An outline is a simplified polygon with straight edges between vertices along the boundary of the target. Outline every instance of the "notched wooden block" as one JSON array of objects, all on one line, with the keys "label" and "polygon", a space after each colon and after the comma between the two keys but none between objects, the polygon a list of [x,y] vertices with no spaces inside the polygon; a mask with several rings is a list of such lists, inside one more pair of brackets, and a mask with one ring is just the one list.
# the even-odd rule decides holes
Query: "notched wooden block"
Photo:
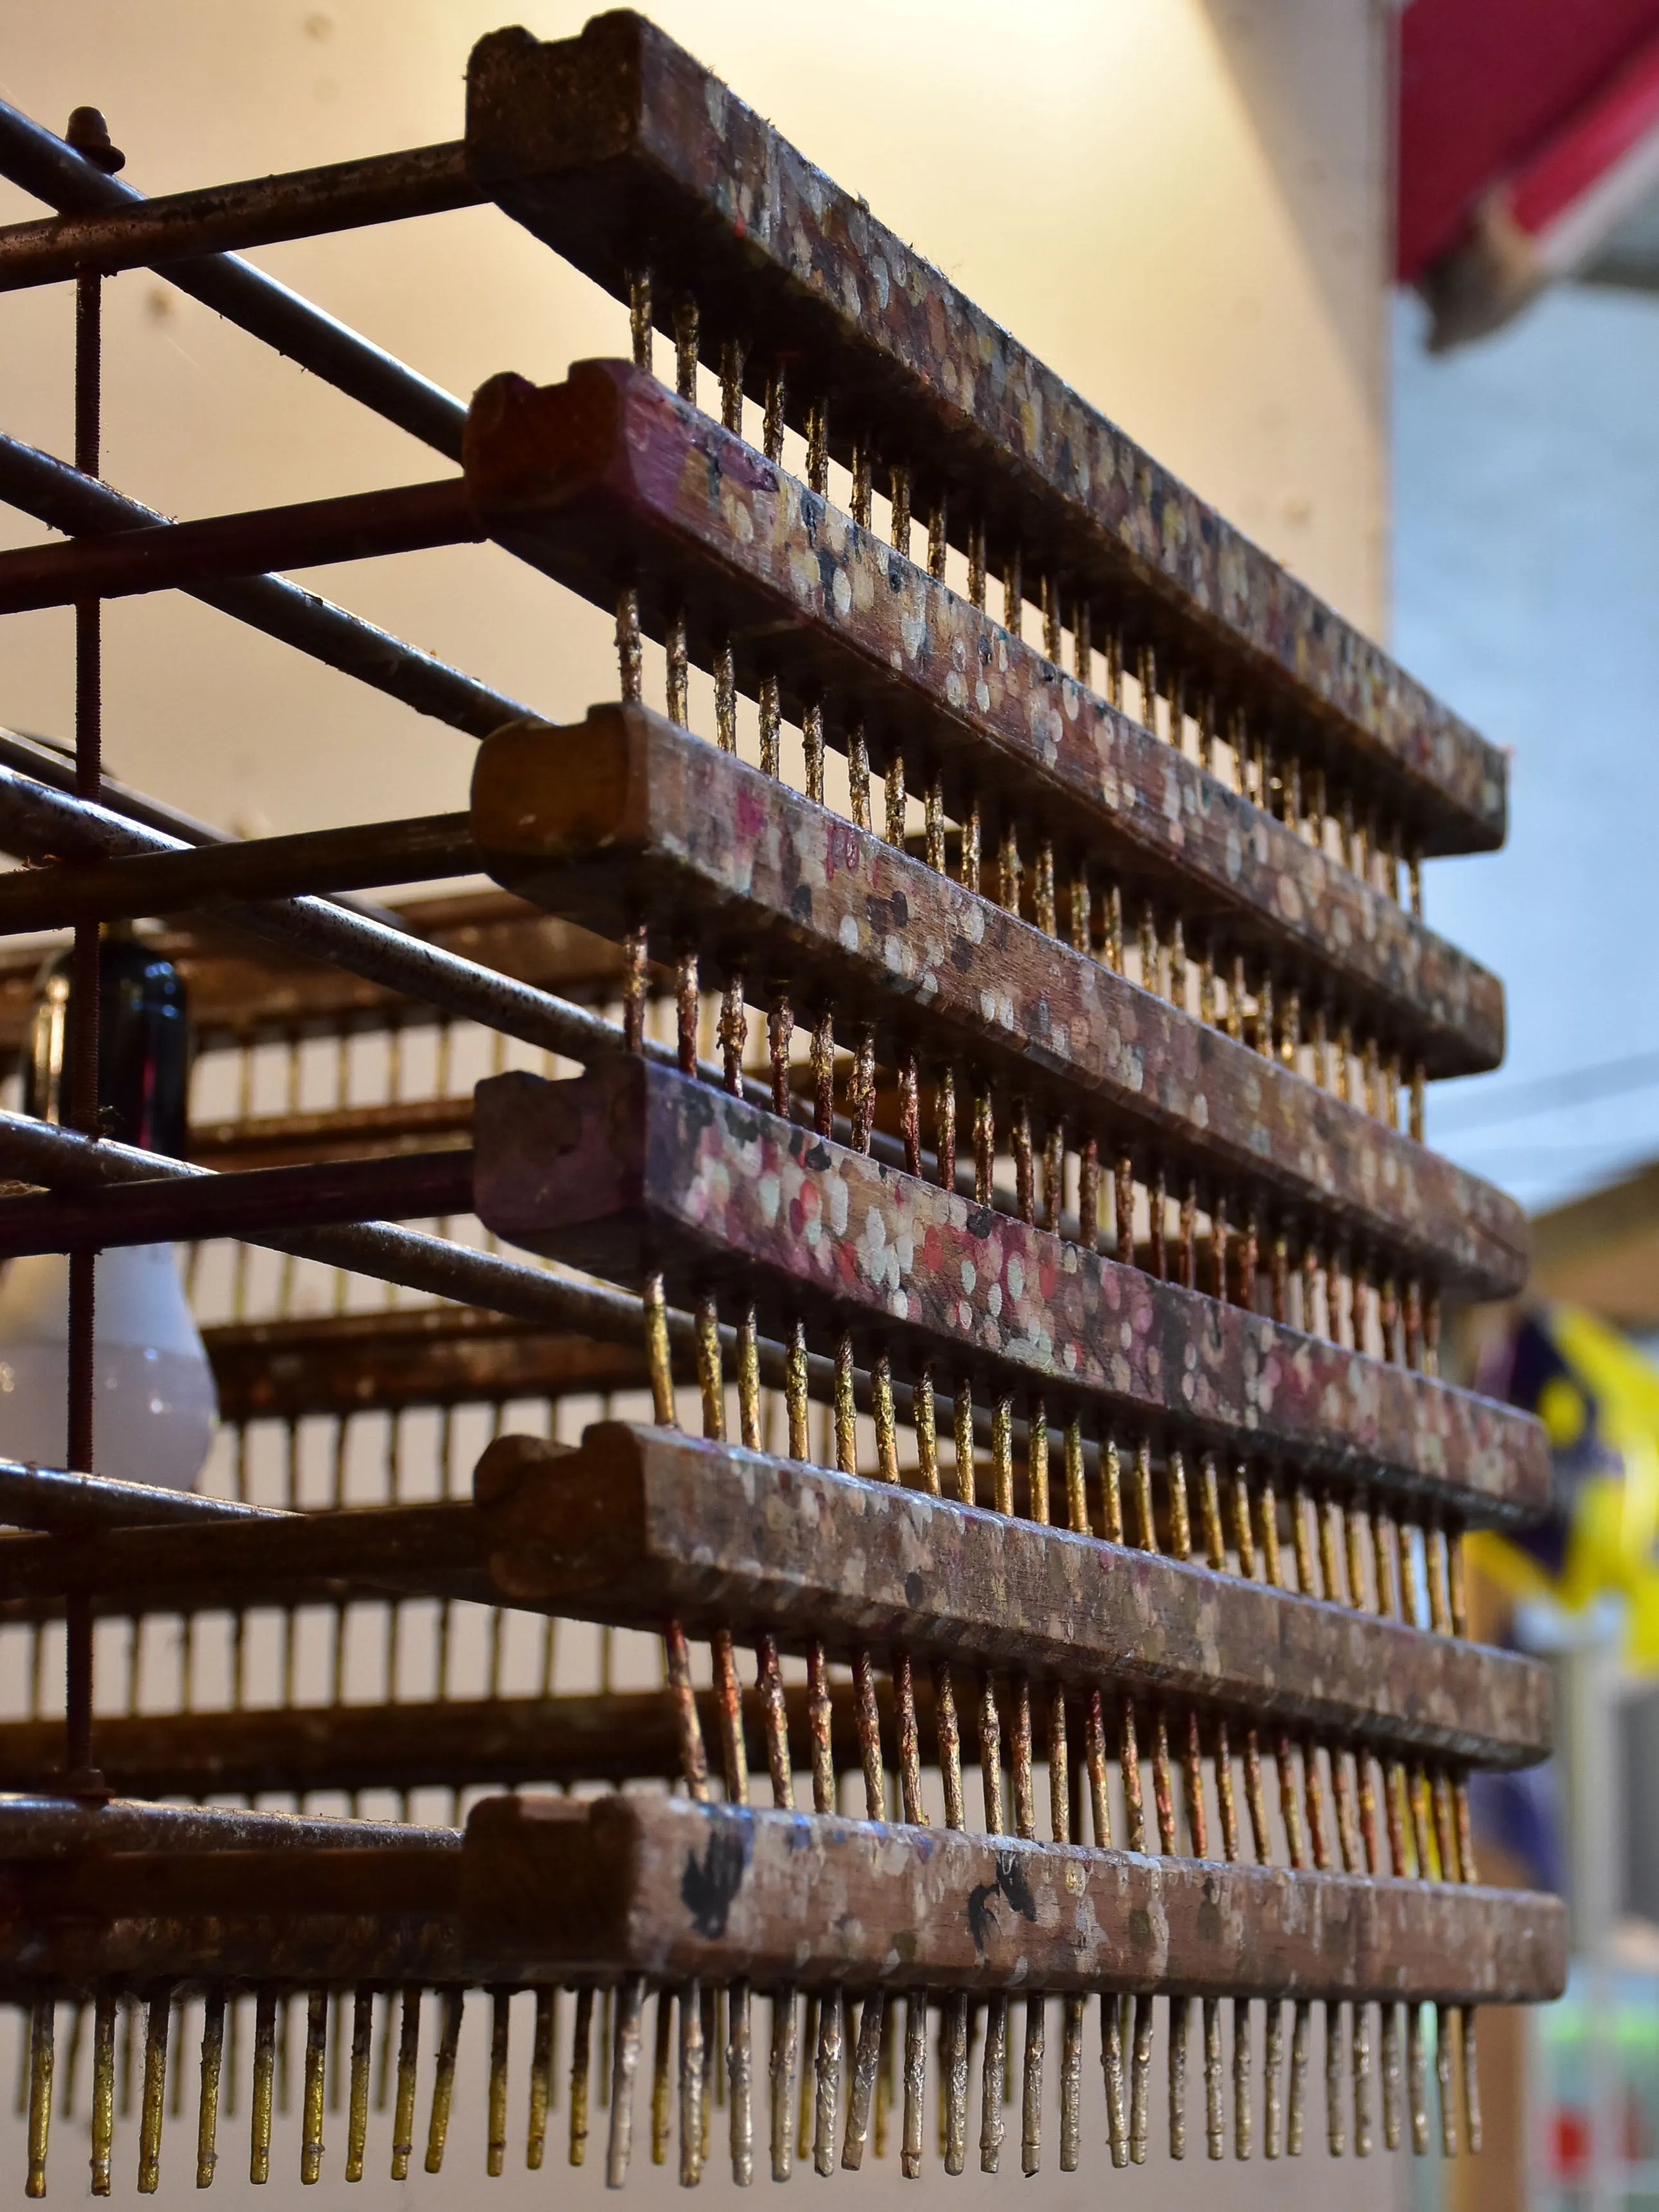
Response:
[{"label": "notched wooden block", "polygon": [[1474,1520],[1515,1520],[1540,1512],[1549,1498],[1549,1462],[1540,1425],[1516,1410],[1158,1279],[831,1142],[708,1085],[637,1058],[619,1058],[567,1083],[515,1073],[485,1080],[475,1093],[475,1203],[481,1218],[506,1240],[629,1284],[661,1270],[672,1300],[688,1304],[711,1290],[805,1320],[823,1342],[849,1327],[864,1344],[971,1375],[994,1389],[1042,1394],[1050,1419],[1089,1408],[1131,1435],[1152,1430],[1191,1445],[1405,1494]]},{"label": "notched wooden block", "polygon": [[1548,1670],[1535,1662],[1171,1559],[884,1484],[657,1429],[607,1423],[589,1428],[578,1450],[554,1458],[527,1437],[490,1445],[477,1474],[484,1545],[497,1587],[507,1600],[619,1626],[651,1629],[674,1617],[691,1633],[770,1634],[795,1651],[817,1639],[836,1656],[907,1650],[921,1669],[938,1660],[1060,1683],[1079,1695],[1095,1688],[1166,1699],[1407,1754],[1504,1767],[1536,1762],[1551,1746]]},{"label": "notched wooden block", "polygon": [[570,1972],[818,1988],[1166,1992],[1190,1996],[1493,2002],[1552,1998],[1565,1983],[1565,1908],[1554,1896],[1187,1861],[750,1809],[631,1795],[594,1800],[583,1823],[533,1797],[487,1800],[470,1815],[462,1875],[462,1917],[471,1947],[485,1954],[493,1942],[539,1978]]}]

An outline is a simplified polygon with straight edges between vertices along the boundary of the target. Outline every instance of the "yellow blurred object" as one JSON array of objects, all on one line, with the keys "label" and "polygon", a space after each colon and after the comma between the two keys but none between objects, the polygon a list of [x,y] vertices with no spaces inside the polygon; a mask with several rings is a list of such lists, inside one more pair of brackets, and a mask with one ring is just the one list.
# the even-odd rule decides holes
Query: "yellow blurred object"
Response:
[{"label": "yellow blurred object", "polygon": [[1659,1668],[1659,1368],[1622,1334],[1582,1308],[1561,1304],[1539,1318],[1569,1372],[1551,1376],[1540,1391],[1536,1409],[1555,1451],[1568,1451],[1581,1442],[1593,1422],[1598,1443],[1620,1461],[1620,1469],[1584,1476],[1574,1494],[1565,1559],[1559,1579],[1552,1578],[1531,1555],[1488,1533],[1474,1539],[1474,1559],[1516,1596],[1548,1595],[1575,1612],[1603,1593],[1619,1593],[1629,1601],[1626,1658],[1635,1668]]}]

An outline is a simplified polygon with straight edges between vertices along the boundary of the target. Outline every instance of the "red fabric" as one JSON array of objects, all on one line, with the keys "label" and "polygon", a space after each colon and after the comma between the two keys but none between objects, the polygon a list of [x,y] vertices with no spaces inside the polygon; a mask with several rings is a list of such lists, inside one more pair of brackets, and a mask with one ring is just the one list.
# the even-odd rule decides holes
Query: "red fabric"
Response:
[{"label": "red fabric", "polygon": [[1544,149],[1586,101],[1615,78],[1659,30],[1659,0],[1411,0],[1401,18],[1396,263],[1400,277],[1407,283],[1456,241],[1478,201]]},{"label": "red fabric", "polygon": [[1651,40],[1513,181],[1510,209],[1522,228],[1536,235],[1573,204],[1610,168],[1659,126],[1659,37]]}]

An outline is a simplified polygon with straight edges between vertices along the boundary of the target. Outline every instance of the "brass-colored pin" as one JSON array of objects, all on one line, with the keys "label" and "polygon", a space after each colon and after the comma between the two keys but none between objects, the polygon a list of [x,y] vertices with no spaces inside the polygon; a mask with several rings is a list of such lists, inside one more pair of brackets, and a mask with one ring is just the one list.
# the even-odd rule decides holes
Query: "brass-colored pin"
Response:
[{"label": "brass-colored pin", "polygon": [[1309,2068],[1310,2034],[1310,2008],[1307,2002],[1298,2002],[1294,2008],[1290,2066],[1290,2081],[1285,2148],[1288,2156],[1300,2156],[1304,2148],[1307,2081]]},{"label": "brass-colored pin", "polygon": [[551,2094],[556,2015],[556,1990],[544,1984],[536,1989],[529,2084],[526,2166],[529,2170],[540,2170],[545,2154],[548,2115]]},{"label": "brass-colored pin", "polygon": [[1191,1557],[1192,1541],[1189,1501],[1184,1455],[1179,1449],[1171,1447],[1166,1456],[1166,1484],[1169,1499],[1170,1551],[1176,1559],[1185,1559]]},{"label": "brass-colored pin", "polygon": [[725,1440],[725,1389],[718,1313],[713,1296],[699,1297],[694,1310],[697,1367],[704,1437],[713,1441]]},{"label": "brass-colored pin", "polygon": [[720,368],[722,428],[738,436],[742,432],[742,410],[744,355],[742,347],[735,341],[728,339],[722,343]]},{"label": "brass-colored pin", "polygon": [[1134,2000],[1130,2092],[1129,2154],[1131,2164],[1145,2164],[1148,2151],[1150,2112],[1150,2079],[1153,2050],[1153,2000],[1150,1995],[1137,1995]]},{"label": "brass-colored pin", "polygon": [[1146,1850],[1144,1804],[1133,1699],[1126,1693],[1120,1700],[1120,1769],[1125,1806],[1127,1849],[1136,1853]]},{"label": "brass-colored pin", "polygon": [[1212,2161],[1224,2158],[1226,2133],[1219,2001],[1210,1997],[1202,2002],[1202,2024],[1206,2152]]},{"label": "brass-colored pin", "polygon": [[50,1996],[36,1996],[30,2012],[27,2061],[27,2173],[25,2194],[31,2198],[43,2197],[46,2192],[46,2172],[55,2051],[55,2003]]},{"label": "brass-colored pin", "polygon": [[[753,2178],[753,2106],[751,1991],[747,1982],[732,1983],[727,1993],[726,2082],[729,2104],[729,2149],[733,2181],[739,2186],[750,2186]],[[638,2031],[635,2023],[635,2057],[637,2060]]]},{"label": "brass-colored pin", "polygon": [[1459,2136],[1452,2045],[1452,2008],[1439,2004],[1435,2008],[1436,2042],[1435,2058],[1443,2158],[1449,2159],[1458,2155]]},{"label": "brass-colored pin", "polygon": [[313,2185],[320,2178],[323,2146],[328,1997],[325,1991],[311,1991],[307,1998],[307,2027],[302,2080],[302,2130],[301,2176],[302,2185]]},{"label": "brass-colored pin", "polygon": [[705,2049],[702,1995],[698,1983],[690,1980],[681,1988],[678,2003],[679,2045],[678,2057],[679,2179],[683,2187],[695,2187],[701,2179],[703,2154]]},{"label": "brass-colored pin", "polygon": [[94,2018],[94,2058],[90,2119],[91,2152],[91,2193],[94,2196],[110,2195],[115,2086],[116,1999],[101,1991],[95,2001]]},{"label": "brass-colored pin", "polygon": [[1135,1513],[1135,1541],[1142,1550],[1155,1552],[1158,1549],[1152,1483],[1150,1441],[1144,1436],[1137,1441],[1133,1462],[1133,1489]]},{"label": "brass-colored pin", "polygon": [[623,703],[638,704],[642,701],[642,647],[638,590],[629,585],[618,592],[616,617],[616,636],[621,695]]},{"label": "brass-colored pin", "polygon": [[1152,1708],[1153,1728],[1152,1754],[1155,1808],[1158,1833],[1158,1847],[1161,1856],[1175,1856],[1176,1845],[1172,1776],[1166,1711],[1160,1700]]},{"label": "brass-colored pin", "polygon": [[[594,1992],[591,1984],[577,1990],[569,2081],[568,2163],[574,2167],[585,2164],[590,2119],[591,2053]],[[443,2078],[443,2049],[438,2054],[438,2079]],[[450,2014],[445,2012],[445,2036],[447,2040],[450,2028]],[[458,2003],[454,2015],[454,2027],[459,2033],[459,2010]],[[437,2085],[434,2080],[434,2115],[436,2111]]]},{"label": "brass-colored pin", "polygon": [[814,2071],[815,2094],[812,2154],[816,2172],[826,2178],[835,2172],[837,2109],[843,2060],[844,2003],[841,1990],[826,1991],[819,2003]]},{"label": "brass-colored pin", "polygon": [[1040,604],[1042,628],[1042,647],[1045,657],[1057,667],[1060,663],[1062,646],[1062,629],[1059,594],[1054,576],[1046,569],[1040,580]]},{"label": "brass-colored pin", "polygon": [[1346,2141],[1344,2106],[1345,2071],[1343,2063],[1343,2008],[1340,2003],[1328,2002],[1324,2005],[1325,2027],[1325,2087],[1328,2150],[1334,2158],[1345,2154]]},{"label": "brass-colored pin", "polygon": [[865,1996],[860,2008],[859,2031],[848,2091],[847,2120],[841,2163],[846,2170],[858,2170],[861,2166],[864,2149],[869,2139],[872,2116],[882,2053],[885,1998],[879,1991]]},{"label": "brass-colored pin", "polygon": [[629,278],[630,332],[634,365],[648,372],[651,368],[653,294],[652,271],[647,268],[631,271]]},{"label": "brass-colored pin", "polygon": [[655,2166],[666,2164],[671,2133],[671,2063],[672,2060],[673,1991],[664,1987],[658,1991],[654,2018],[651,2112],[651,2161]]},{"label": "brass-colored pin", "polygon": [[779,683],[775,673],[769,672],[761,678],[758,699],[758,719],[761,773],[776,780],[781,772],[781,704]]},{"label": "brass-colored pin", "polygon": [[969,1504],[975,1503],[975,1463],[972,1386],[965,1372],[958,1374],[953,1391],[953,1457],[952,1470],[955,1497],[959,1503]]},{"label": "brass-colored pin", "polygon": [[[1249,1999],[1236,1996],[1232,2002],[1232,2154],[1235,2159],[1247,2159],[1255,2148],[1255,2125],[1249,2108]],[[1279,2007],[1271,2003],[1267,2010],[1275,2014]]]},{"label": "brass-colored pin", "polygon": [[774,1991],[771,2009],[770,2081],[770,2151],[773,2180],[787,2181],[792,2174],[794,2157],[796,2083],[799,2052],[796,1993],[791,1987]]},{"label": "brass-colored pin", "polygon": [[852,823],[856,829],[868,832],[872,827],[870,804],[870,766],[866,727],[861,717],[854,721],[846,734],[846,751]]},{"label": "brass-colored pin", "polygon": [[1125,2001],[1114,1993],[1105,1993],[1100,1998],[1103,2081],[1107,2106],[1110,2157],[1114,2168],[1123,2168],[1128,2162],[1123,2012]]},{"label": "brass-colored pin", "polygon": [[1379,2008],[1381,2021],[1381,2073],[1383,2146],[1389,2151],[1398,2150],[1401,2138],[1401,2075],[1400,2036],[1400,2005],[1385,2002]]},{"label": "brass-colored pin", "polygon": [[1481,2151],[1483,2133],[1479,2081],[1475,2008],[1470,2006],[1459,2008],[1459,2032],[1465,2112],[1465,2140],[1470,2154],[1477,2154]]},{"label": "brass-colored pin", "polygon": [[1258,1571],[1249,1476],[1244,1462],[1236,1463],[1230,1490],[1233,1539],[1237,1555],[1239,1575],[1247,1579],[1255,1579]]},{"label": "brass-colored pin", "polygon": [[940,2005],[939,2047],[940,2158],[947,2174],[959,2175],[965,2169],[969,2085],[968,2081],[969,2031],[968,1994],[958,1990],[945,1996]]},{"label": "brass-colored pin", "polygon": [[687,618],[684,608],[677,608],[668,620],[665,641],[666,672],[665,706],[668,720],[683,728],[689,726],[689,651]]},{"label": "brass-colored pin", "polygon": [[360,2182],[363,2177],[368,2106],[374,2002],[373,1990],[359,1988],[354,1996],[348,2112],[348,2144],[343,2178],[349,2183]]},{"label": "brass-colored pin", "polygon": [[1171,1996],[1168,2000],[1168,2058],[1167,2064],[1169,2151],[1172,2160],[1183,2160],[1186,2154],[1187,2069],[1190,2001],[1183,1996]]},{"label": "brass-colored pin", "polygon": [[898,750],[890,750],[884,772],[884,840],[896,849],[903,850],[906,842],[907,787],[903,757]]},{"label": "brass-colored pin", "polygon": [[970,604],[982,611],[986,606],[987,586],[987,559],[985,524],[981,516],[970,526],[968,546],[968,593]]},{"label": "brass-colored pin", "polygon": [[707,1754],[691,1674],[690,1651],[682,1624],[671,1620],[664,1626],[663,1641],[666,1682],[676,1717],[683,1779],[694,1802],[708,1802],[710,1794]]},{"label": "brass-colored pin", "polygon": [[[621,2188],[626,2178],[631,2151],[634,2094],[641,2048],[645,1983],[643,1975],[631,1974],[623,1978],[617,1992],[612,2033],[609,2127],[606,2166],[607,2186]],[[506,2058],[506,2030],[500,2027],[502,2112],[501,2133],[505,2132]],[[538,1991],[538,2030],[539,2034],[541,2001],[551,1992]],[[495,2052],[492,2046],[491,2100],[495,2089]],[[540,2165],[539,2143],[531,2164]],[[544,2135],[545,2109],[544,2102],[541,2127]],[[501,1992],[497,2001],[506,2002],[507,1993]],[[495,2133],[492,2101],[492,2149]]]},{"label": "brass-colored pin", "polygon": [[486,2171],[491,2178],[498,2177],[504,2172],[507,2135],[511,1990],[499,1987],[491,1990],[491,2033],[487,2110]]},{"label": "brass-colored pin", "polygon": [[1369,2157],[1373,2147],[1370,2100],[1371,2051],[1369,2006],[1357,2000],[1352,2007],[1351,2048],[1352,2081],[1354,2151],[1357,2157]]},{"label": "brass-colored pin", "polygon": [[1200,1470],[1200,1509],[1201,1530],[1206,1565],[1215,1572],[1225,1571],[1227,1565],[1225,1539],[1222,1519],[1218,1466],[1214,1452],[1206,1452],[1201,1458]]},{"label": "brass-colored pin", "polygon": [[957,1130],[954,1072],[948,1065],[939,1069],[935,1085],[935,1143],[937,1185],[948,1191],[955,1188],[957,1172]]},{"label": "brass-colored pin", "polygon": [[1273,2161],[1282,2155],[1284,2146],[1284,2115],[1281,2090],[1284,2069],[1284,2019],[1285,2006],[1282,2000],[1270,2000],[1266,2006],[1266,2033],[1263,2064],[1264,2106],[1263,2158]]},{"label": "brass-colored pin", "polygon": [[890,539],[895,550],[902,556],[908,558],[912,524],[912,481],[910,471],[904,466],[893,466],[890,472]]},{"label": "brass-colored pin", "polygon": [[1060,2069],[1060,2170],[1064,2173],[1076,2171],[1079,2163],[1081,2135],[1081,2098],[1085,1999],[1072,1994],[1062,2000],[1062,2037]]},{"label": "brass-colored pin", "polygon": [[1005,2081],[1007,2060],[1007,1997],[997,1991],[988,1999],[981,2083],[981,2118],[980,2147],[981,2172],[994,2173],[998,2171],[1005,2130],[1003,2114]]},{"label": "brass-colored pin", "polygon": [[223,1990],[209,1990],[204,1996],[202,2039],[200,2050],[197,2170],[198,2189],[211,2186],[217,2162],[216,2130],[222,2079],[226,2005]]},{"label": "brass-colored pin", "polygon": [[927,867],[943,874],[946,865],[945,797],[942,778],[936,775],[930,778],[924,796],[924,854]]},{"label": "brass-colored pin", "polygon": [[785,1394],[789,1457],[802,1462],[810,1456],[808,1426],[809,1391],[809,1364],[804,1322],[797,1320],[789,1324],[786,1341]]},{"label": "brass-colored pin", "polygon": [[796,2161],[803,2164],[812,2157],[815,2136],[817,2058],[819,2028],[820,2002],[817,1994],[810,1994],[805,2000],[801,2036],[802,2063],[799,2072],[795,2154]]},{"label": "brass-colored pin", "polygon": [[1039,1994],[1030,1994],[1026,1999],[1022,2076],[1022,2172],[1027,2179],[1037,2174],[1041,2166],[1042,2098],[1046,2045],[1046,2000]]},{"label": "brass-colored pin", "polygon": [[276,1994],[267,1989],[260,1989],[256,1997],[252,2106],[252,2142],[249,2180],[259,2185],[269,2182],[273,2094],[276,2056]]},{"label": "brass-colored pin", "polygon": [[[444,1991],[441,2026],[435,2059],[425,2166],[429,2174],[441,2171],[452,2106],[456,2061],[465,2002],[465,1990],[455,1989]],[[574,2159],[574,2112],[575,2094],[573,2081],[573,2162],[580,2162]],[[586,2081],[585,2067],[582,2091],[585,2109]],[[591,2010],[592,1991],[585,1991]],[[583,2139],[586,2136],[586,2112],[584,2108]]]},{"label": "brass-colored pin", "polygon": [[1426,2071],[1423,2028],[1425,2007],[1414,2003],[1407,2008],[1407,2081],[1413,2154],[1425,2156],[1429,2149],[1429,2125],[1426,2090]]},{"label": "brass-colored pin", "polygon": [[403,1990],[397,2067],[390,2178],[398,2180],[406,2179],[412,2154],[422,1995],[418,1987]]},{"label": "brass-colored pin", "polygon": [[986,1830],[993,1835],[1005,1832],[1001,1762],[1001,1723],[994,1677],[988,1674],[982,1679],[978,1724],[980,1758]]}]

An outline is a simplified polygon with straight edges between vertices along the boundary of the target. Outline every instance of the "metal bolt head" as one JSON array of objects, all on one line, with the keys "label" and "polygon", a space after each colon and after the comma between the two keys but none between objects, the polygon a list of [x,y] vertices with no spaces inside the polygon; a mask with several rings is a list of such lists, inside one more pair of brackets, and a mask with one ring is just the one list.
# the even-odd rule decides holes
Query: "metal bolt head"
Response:
[{"label": "metal bolt head", "polygon": [[114,174],[125,166],[125,155],[111,140],[103,112],[94,106],[84,106],[76,107],[70,114],[65,134],[67,143],[81,156],[105,174]]}]

